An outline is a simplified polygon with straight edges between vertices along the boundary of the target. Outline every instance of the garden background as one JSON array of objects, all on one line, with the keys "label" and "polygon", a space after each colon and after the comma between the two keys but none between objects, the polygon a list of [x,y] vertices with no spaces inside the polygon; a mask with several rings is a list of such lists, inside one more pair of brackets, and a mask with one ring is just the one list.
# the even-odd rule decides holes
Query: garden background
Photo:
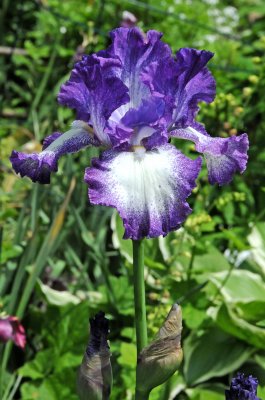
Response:
[{"label": "garden background", "polygon": [[[12,150],[39,151],[43,137],[55,131],[65,131],[73,119],[72,111],[57,104],[56,98],[60,85],[66,80],[73,65],[82,55],[104,49],[109,42],[108,31],[121,25],[123,10],[133,12],[142,30],[155,29],[164,32],[164,39],[175,51],[182,47],[193,47],[212,51],[216,54],[209,66],[217,82],[217,98],[211,105],[202,104],[200,118],[213,136],[228,136],[247,131],[250,139],[249,162],[245,174],[236,176],[229,186],[220,187],[209,185],[205,166],[198,180],[198,186],[190,199],[193,211],[181,229],[165,237],[146,241],[146,284],[149,340],[156,333],[172,304],[177,301],[182,305],[184,324],[183,335],[184,361],[180,370],[170,381],[152,392],[151,400],[223,400],[232,375],[238,370],[258,376],[260,384],[258,396],[265,400],[265,109],[265,9],[263,0],[242,0],[232,1],[210,0],[95,1],[91,0],[4,0],[1,4],[0,90],[1,186],[1,242],[0,313],[19,316],[26,330],[27,342],[25,352],[9,343],[0,347],[2,400],[76,400],[76,371],[81,361],[88,338],[88,317],[103,309],[110,320],[110,340],[114,381],[111,400],[133,399],[136,357],[132,276],[132,254],[131,241],[122,241],[123,229],[120,219],[111,208],[89,206],[83,172],[91,157],[97,155],[98,150],[93,148],[60,160],[58,174],[52,177],[51,185],[34,184],[27,178],[19,179],[12,170],[9,157]],[[193,158],[195,154],[193,143],[173,139],[174,143]]]}]

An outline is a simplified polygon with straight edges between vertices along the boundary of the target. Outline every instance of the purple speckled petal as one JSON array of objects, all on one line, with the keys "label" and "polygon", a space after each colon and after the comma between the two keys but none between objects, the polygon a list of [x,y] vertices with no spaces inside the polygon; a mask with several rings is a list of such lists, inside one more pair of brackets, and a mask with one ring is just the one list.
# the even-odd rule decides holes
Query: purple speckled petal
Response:
[{"label": "purple speckled petal", "polygon": [[78,119],[85,121],[92,125],[98,140],[103,144],[108,145],[112,144],[110,139],[111,131],[107,133],[105,129],[107,121],[114,110],[129,101],[128,89],[116,75],[116,70],[120,67],[120,62],[118,59],[99,57],[97,54],[92,56],[84,56],[83,60],[75,65],[69,80],[61,86],[60,92],[58,96],[59,103],[67,106],[76,110]]},{"label": "purple speckled petal", "polygon": [[112,40],[112,44],[108,50],[110,56],[114,57],[118,57],[123,67],[118,72],[119,76],[129,89],[130,101],[131,107],[139,107],[143,99],[150,95],[150,91],[147,85],[143,83],[140,77],[140,74],[146,66],[155,61],[162,60],[171,55],[171,51],[168,45],[161,41],[162,33],[155,31],[148,31],[146,36],[139,28],[135,27],[130,29],[124,28],[119,28],[112,31],[110,35]]},{"label": "purple speckled petal", "polygon": [[212,58],[213,53],[207,51],[188,48],[183,48],[178,51],[176,61],[169,57],[167,60],[153,62],[145,68],[141,75],[143,82],[149,86],[152,94],[163,96],[167,102],[169,110],[171,110],[172,116],[171,122],[175,127],[180,128],[191,125],[199,109],[198,102],[202,101],[207,102],[212,102],[215,96],[215,81],[206,66],[207,62]]},{"label": "purple speckled petal", "polygon": [[44,183],[42,184],[50,183],[50,178],[51,172],[56,172],[58,168],[58,160],[63,154],[76,152],[91,144],[98,145],[99,143],[91,134],[88,130],[87,124],[81,121],[75,121],[72,125],[71,129],[63,134],[56,133],[47,137],[44,143],[43,150],[40,154],[35,153],[29,154],[13,151],[10,158],[13,167],[16,173],[19,173],[22,177],[27,176],[34,182]]},{"label": "purple speckled petal", "polygon": [[201,159],[191,160],[185,156],[173,146],[167,144],[151,151],[145,151],[141,149],[135,152],[120,152],[113,150],[105,151],[99,159],[92,159],[92,168],[86,168],[85,179],[89,186],[88,192],[91,203],[115,207],[118,211],[123,220],[125,228],[124,238],[130,238],[135,240],[145,237],[149,238],[165,235],[170,231],[178,229],[191,210],[186,200],[195,186],[195,182],[201,167]]},{"label": "purple speckled petal", "polygon": [[34,182],[38,182],[44,184],[50,183],[50,178],[51,172],[56,172],[58,168],[56,159],[54,153],[49,153],[45,152],[28,154],[15,151],[13,151],[10,158],[13,168],[18,175],[19,173],[21,177],[27,176]]},{"label": "purple speckled petal", "polygon": [[245,133],[238,136],[234,136],[226,138],[214,138],[208,135],[202,126],[197,123],[197,124],[185,129],[181,129],[171,132],[172,136],[190,140],[195,143],[197,151],[204,154],[208,168],[209,182],[212,184],[218,183],[220,186],[231,182],[233,175],[237,172],[243,173],[246,168],[247,160],[248,158],[247,153],[249,146],[248,135]]},{"label": "purple speckled petal", "polygon": [[62,133],[60,132],[54,132],[54,133],[50,135],[45,138],[44,137],[42,148],[42,150],[45,150],[48,146],[62,135]]}]

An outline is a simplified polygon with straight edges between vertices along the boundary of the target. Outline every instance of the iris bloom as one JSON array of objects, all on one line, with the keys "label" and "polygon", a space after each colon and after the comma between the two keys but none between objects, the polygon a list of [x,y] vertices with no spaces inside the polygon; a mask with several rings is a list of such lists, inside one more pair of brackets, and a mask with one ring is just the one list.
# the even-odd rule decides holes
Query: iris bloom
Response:
[{"label": "iris bloom", "polygon": [[233,378],[230,387],[230,389],[225,391],[226,400],[260,400],[257,396],[258,381],[257,378],[251,376],[247,377],[242,373],[237,373],[237,376]]},{"label": "iris bloom", "polygon": [[26,344],[26,337],[24,328],[16,317],[12,316],[6,316],[8,317],[0,318],[0,342],[6,343],[8,340],[12,340],[18,347],[24,348]]},{"label": "iris bloom", "polygon": [[215,96],[215,81],[205,64],[214,56],[211,52],[189,48],[181,48],[174,58],[169,46],[161,41],[162,34],[156,31],[148,31],[145,36],[138,28],[119,28],[111,32],[112,43],[108,49],[85,57],[75,65],[69,80],[61,87],[58,99],[59,103],[74,109],[76,113],[76,120],[68,131],[63,134],[57,132],[46,138],[40,154],[26,154],[13,151],[11,161],[16,172],[29,177],[35,182],[49,183],[51,172],[57,171],[59,158],[64,154],[78,151],[90,145],[106,147],[99,158],[92,160],[91,165],[85,172],[85,181],[89,187],[88,194],[90,203],[115,207],[123,220],[125,228],[124,238],[136,239],[165,235],[170,231],[178,229],[191,211],[186,199],[195,187],[202,161],[200,157],[193,161],[168,142],[171,136],[193,141],[197,151],[204,154],[208,169],[210,183],[228,184],[236,171],[241,173],[245,170],[247,161],[248,138],[246,134],[225,138],[213,138],[208,134],[203,126],[195,120],[199,101],[212,102]]}]

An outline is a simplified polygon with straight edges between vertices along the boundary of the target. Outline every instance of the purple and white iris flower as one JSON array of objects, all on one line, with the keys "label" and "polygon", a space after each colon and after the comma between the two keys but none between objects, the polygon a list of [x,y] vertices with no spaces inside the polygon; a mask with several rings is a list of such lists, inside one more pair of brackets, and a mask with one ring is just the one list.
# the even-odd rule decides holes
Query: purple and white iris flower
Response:
[{"label": "purple and white iris flower", "polygon": [[145,237],[157,237],[179,228],[191,210],[186,200],[196,185],[196,180],[201,168],[201,157],[191,160],[169,143],[170,136],[194,141],[197,152],[204,154],[208,169],[210,183],[222,185],[230,182],[235,172],[245,171],[247,160],[248,138],[246,134],[225,138],[212,138],[195,119],[200,101],[211,103],[215,96],[215,81],[206,65],[213,56],[211,52],[189,48],[181,48],[174,58],[169,46],[161,41],[162,34],[156,31],[148,31],[146,35],[135,28],[118,28],[111,32],[112,43],[108,49],[85,57],[75,65],[69,80],[61,87],[58,99],[59,103],[74,109],[76,113],[76,119],[69,130],[63,134],[57,132],[46,138],[40,154],[26,154],[14,151],[10,159],[16,172],[23,176],[28,176],[33,182],[50,183],[50,173],[57,171],[59,158],[64,154],[78,151],[87,146],[104,146],[105,150],[98,159],[92,159],[91,166],[85,170],[85,181],[89,187],[88,194],[90,203],[115,207],[122,218],[125,228],[124,238],[139,239]]}]

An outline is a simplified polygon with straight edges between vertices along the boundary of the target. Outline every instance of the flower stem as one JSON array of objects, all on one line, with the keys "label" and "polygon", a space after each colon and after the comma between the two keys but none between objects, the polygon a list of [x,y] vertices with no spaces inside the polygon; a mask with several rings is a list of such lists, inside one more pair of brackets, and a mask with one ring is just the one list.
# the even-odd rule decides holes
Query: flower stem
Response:
[{"label": "flower stem", "polygon": [[149,392],[140,392],[136,390],[135,400],[148,400],[149,398]]},{"label": "flower stem", "polygon": [[134,293],[135,315],[136,336],[137,344],[137,356],[141,351],[147,344],[147,335],[146,312],[145,293],[144,270],[144,240],[133,241],[133,257],[134,279]]},{"label": "flower stem", "polygon": [[[135,315],[136,336],[137,346],[137,357],[141,351],[147,344],[147,334],[146,311],[145,291],[144,270],[144,240],[133,241],[133,253],[134,287],[134,293]],[[148,400],[149,396],[149,393],[140,393],[137,389],[137,381],[136,384],[136,389],[135,400]]]}]

